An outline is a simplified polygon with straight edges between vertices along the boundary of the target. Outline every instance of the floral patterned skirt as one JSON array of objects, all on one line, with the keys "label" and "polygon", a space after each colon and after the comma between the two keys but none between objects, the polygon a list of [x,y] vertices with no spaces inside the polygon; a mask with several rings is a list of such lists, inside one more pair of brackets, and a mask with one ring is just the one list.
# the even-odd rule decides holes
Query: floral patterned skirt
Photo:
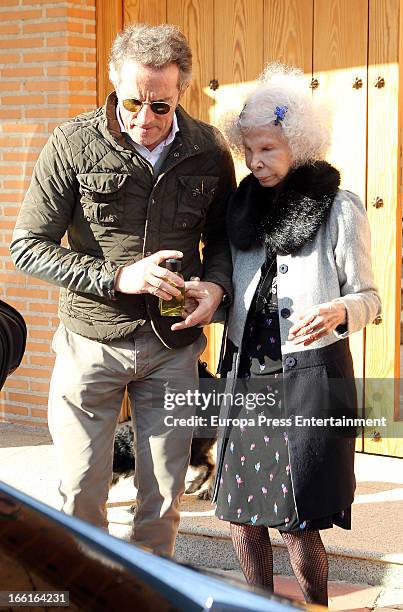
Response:
[{"label": "floral patterned skirt", "polygon": [[[258,416],[263,417],[266,424],[271,419],[281,419],[281,399],[272,406],[259,407],[252,416],[251,410],[243,407],[231,413],[231,418],[246,421],[255,421],[253,425],[233,426],[227,439],[217,501],[216,515],[222,520],[253,525],[262,525],[276,528],[282,531],[295,531],[303,529],[324,529],[337,525],[346,529],[351,529],[351,507],[331,516],[300,521],[298,515],[293,494],[292,469],[289,458],[287,427],[261,425],[257,425]],[[264,390],[269,389],[277,398],[281,398],[282,373],[259,377],[259,384]]]}]

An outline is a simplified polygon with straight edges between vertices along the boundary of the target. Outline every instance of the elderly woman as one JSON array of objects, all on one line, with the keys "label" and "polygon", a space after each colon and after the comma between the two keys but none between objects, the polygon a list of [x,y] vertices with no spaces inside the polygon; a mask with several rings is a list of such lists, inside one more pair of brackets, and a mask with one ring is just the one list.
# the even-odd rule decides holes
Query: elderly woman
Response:
[{"label": "elderly woman", "polygon": [[[350,530],[351,506],[354,495],[354,428],[339,427],[345,416],[355,416],[356,400],[353,369],[348,336],[372,322],[380,310],[380,301],[371,270],[369,225],[363,205],[355,194],[339,189],[340,173],[323,159],[329,143],[329,129],[319,108],[315,106],[302,74],[295,70],[272,64],[265,70],[255,91],[249,96],[232,132],[232,139],[241,138],[246,164],[251,172],[240,184],[231,202],[228,217],[228,230],[233,254],[235,299],[230,313],[226,359],[228,371],[226,392],[268,390],[266,406],[224,406],[220,417],[226,429],[220,437],[218,469],[215,494],[218,518],[230,522],[232,540],[244,574],[250,584],[273,589],[273,559],[268,527],[278,528],[288,549],[293,569],[307,601],[327,605],[328,561],[319,530],[335,526]],[[326,426],[313,427],[315,417],[334,417],[323,422]],[[308,425],[297,427],[297,418],[309,417]]]}]

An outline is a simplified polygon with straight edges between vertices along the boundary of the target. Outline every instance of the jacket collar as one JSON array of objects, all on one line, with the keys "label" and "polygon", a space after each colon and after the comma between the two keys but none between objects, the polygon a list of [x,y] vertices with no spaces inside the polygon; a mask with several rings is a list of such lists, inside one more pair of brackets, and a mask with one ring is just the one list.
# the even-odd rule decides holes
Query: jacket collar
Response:
[{"label": "jacket collar", "polygon": [[279,186],[272,188],[264,188],[252,174],[243,179],[231,200],[228,215],[228,231],[231,242],[240,250],[248,250],[260,244],[265,244],[269,253],[285,255],[294,253],[313,239],[320,227],[326,220],[340,183],[340,173],[327,162],[319,161],[309,165],[303,165],[291,170]]},{"label": "jacket collar", "polygon": [[116,112],[117,100],[117,96],[115,91],[112,91],[107,97],[103,112],[106,125],[106,129],[107,135],[111,135],[116,142],[122,147],[126,149],[134,149],[127,141],[124,135],[121,131],[119,123]]}]

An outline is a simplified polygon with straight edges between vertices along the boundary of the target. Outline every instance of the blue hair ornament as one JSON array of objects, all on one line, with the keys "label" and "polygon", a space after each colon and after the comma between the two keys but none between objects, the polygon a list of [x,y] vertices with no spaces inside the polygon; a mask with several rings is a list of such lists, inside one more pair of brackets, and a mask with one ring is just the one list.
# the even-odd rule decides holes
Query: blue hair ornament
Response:
[{"label": "blue hair ornament", "polygon": [[279,125],[282,120],[283,122],[286,113],[288,109],[288,107],[284,105],[280,105],[282,106],[276,106],[274,113],[276,117],[275,124],[275,125]]}]

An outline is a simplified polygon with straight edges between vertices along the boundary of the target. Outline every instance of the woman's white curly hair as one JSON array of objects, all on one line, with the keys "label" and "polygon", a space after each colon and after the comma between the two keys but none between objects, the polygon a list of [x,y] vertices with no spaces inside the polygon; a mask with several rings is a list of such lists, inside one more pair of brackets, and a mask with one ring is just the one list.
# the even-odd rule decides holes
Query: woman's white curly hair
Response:
[{"label": "woman's white curly hair", "polygon": [[[265,68],[258,81],[256,89],[249,94],[240,114],[223,117],[222,127],[235,153],[243,153],[243,146],[242,137],[249,131],[257,127],[268,127],[275,124],[276,119],[280,125],[285,138],[291,150],[294,166],[312,163],[319,160],[323,160],[330,145],[331,136],[329,114],[326,108],[315,103],[302,71],[276,63],[271,63]],[[276,107],[286,107],[283,120],[278,121],[275,113]]]}]

